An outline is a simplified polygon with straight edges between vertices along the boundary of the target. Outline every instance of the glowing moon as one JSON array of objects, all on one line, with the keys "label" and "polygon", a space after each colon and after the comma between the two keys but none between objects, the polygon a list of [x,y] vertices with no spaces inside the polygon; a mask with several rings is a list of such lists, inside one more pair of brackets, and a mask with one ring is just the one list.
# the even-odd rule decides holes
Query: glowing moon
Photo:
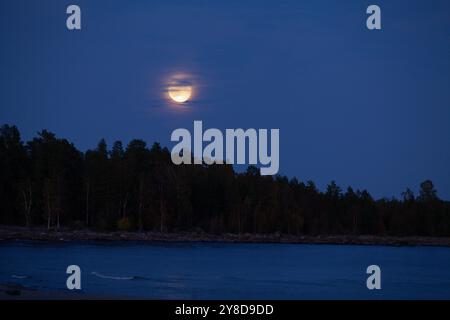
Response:
[{"label": "glowing moon", "polygon": [[174,101],[178,103],[183,103],[189,100],[192,94],[192,86],[172,86],[168,88],[168,94],[170,98]]}]

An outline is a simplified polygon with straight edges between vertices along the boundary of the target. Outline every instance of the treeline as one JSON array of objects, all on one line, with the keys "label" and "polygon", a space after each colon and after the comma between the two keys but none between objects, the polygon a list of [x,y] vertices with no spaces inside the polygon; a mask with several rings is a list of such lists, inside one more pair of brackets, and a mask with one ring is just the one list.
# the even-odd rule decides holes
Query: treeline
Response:
[{"label": "treeline", "polygon": [[350,186],[344,191],[334,182],[330,183],[325,192],[320,192],[312,181],[302,182],[282,176],[260,176],[257,168],[250,166],[245,173],[236,173],[230,165],[175,165],[171,162],[169,150],[156,143],[149,148],[143,140],[133,140],[125,147],[117,140],[109,150],[105,141],[101,140],[96,148],[83,153],[65,139],[57,138],[53,133],[43,130],[32,140],[24,143],[16,126],[3,125],[0,130],[0,224],[17,225],[44,225],[49,229],[65,227],[72,228],[88,228],[98,230],[127,230],[171,232],[184,231],[219,233],[278,233],[298,235],[335,234],[415,235],[426,236],[450,236],[450,203],[439,199],[431,181],[424,181],[420,186],[420,193],[416,196],[408,188],[402,195],[402,199],[373,199],[367,191],[353,190]]}]

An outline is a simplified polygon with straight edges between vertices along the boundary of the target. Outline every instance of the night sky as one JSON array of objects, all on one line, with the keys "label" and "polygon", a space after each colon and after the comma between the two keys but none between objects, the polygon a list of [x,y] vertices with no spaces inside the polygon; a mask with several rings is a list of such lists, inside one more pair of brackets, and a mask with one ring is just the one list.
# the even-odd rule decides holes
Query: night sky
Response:
[{"label": "night sky", "polygon": [[[115,139],[127,142],[133,138],[142,138],[150,144],[156,141],[171,148],[170,135],[175,128],[193,128],[193,120],[202,120],[204,128],[280,128],[280,173],[303,180],[313,179],[321,190],[333,179],[344,189],[349,185],[368,190],[375,198],[397,196],[409,186],[417,192],[419,183],[426,179],[432,179],[441,198],[450,200],[450,1],[325,1],[237,1],[167,1],[122,1],[0,0],[0,123],[17,124],[25,141],[44,128],[72,141],[81,151],[94,147],[102,137],[111,145]],[[169,104],[164,94],[167,79],[177,73],[188,74],[195,87],[195,96],[181,110]],[[77,3],[82,9],[82,31],[69,31],[66,27],[66,6]],[[380,5],[382,12],[382,30],[369,31],[366,27],[366,7],[371,4]]]}]

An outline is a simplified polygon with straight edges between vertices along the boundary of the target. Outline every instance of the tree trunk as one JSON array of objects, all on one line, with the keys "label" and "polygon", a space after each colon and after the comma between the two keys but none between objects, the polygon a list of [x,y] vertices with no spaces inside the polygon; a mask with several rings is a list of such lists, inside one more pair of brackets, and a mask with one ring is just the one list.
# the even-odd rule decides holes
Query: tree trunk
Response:
[{"label": "tree trunk", "polygon": [[141,232],[143,228],[143,220],[142,216],[143,206],[143,190],[144,188],[143,177],[140,178],[139,193],[139,200],[138,219],[138,224],[139,232]]},{"label": "tree trunk", "polygon": [[26,193],[23,189],[22,192],[22,193],[24,201],[24,207],[25,217],[26,227],[28,227],[30,226],[29,215],[29,206],[27,198]]},{"label": "tree trunk", "polygon": [[51,211],[49,191],[47,190],[46,194],[47,210],[47,229],[50,229],[51,223]]},{"label": "tree trunk", "polygon": [[238,232],[240,238],[241,230],[241,211],[242,210],[238,209]]},{"label": "tree trunk", "polygon": [[86,187],[86,226],[89,226],[89,201],[90,187],[90,183],[88,179]]},{"label": "tree trunk", "polygon": [[31,183],[29,180],[27,184],[22,190],[22,194],[24,202],[24,209],[25,217],[26,227],[29,227],[31,224],[31,218],[32,198],[32,188]]},{"label": "tree trunk", "polygon": [[62,208],[61,191],[61,187],[60,178],[58,174],[56,184],[57,187],[56,192],[57,207],[56,209],[57,221],[57,231],[60,227],[60,215]]},{"label": "tree trunk", "polygon": [[122,217],[120,218],[123,218],[127,216],[127,212],[128,196],[128,191],[125,195],[125,197],[123,202],[122,213]]},{"label": "tree trunk", "polygon": [[164,208],[163,193],[162,183],[160,186],[160,231],[161,233],[164,232],[164,210],[165,212]]}]

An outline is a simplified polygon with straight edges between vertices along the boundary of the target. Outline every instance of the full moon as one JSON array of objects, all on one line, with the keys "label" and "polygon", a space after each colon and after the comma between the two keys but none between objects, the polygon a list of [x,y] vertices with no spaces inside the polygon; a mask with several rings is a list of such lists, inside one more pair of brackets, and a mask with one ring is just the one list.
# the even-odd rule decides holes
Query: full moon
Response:
[{"label": "full moon", "polygon": [[190,86],[172,86],[168,88],[168,94],[170,98],[174,101],[178,103],[183,103],[189,100],[192,94],[192,87]]}]

